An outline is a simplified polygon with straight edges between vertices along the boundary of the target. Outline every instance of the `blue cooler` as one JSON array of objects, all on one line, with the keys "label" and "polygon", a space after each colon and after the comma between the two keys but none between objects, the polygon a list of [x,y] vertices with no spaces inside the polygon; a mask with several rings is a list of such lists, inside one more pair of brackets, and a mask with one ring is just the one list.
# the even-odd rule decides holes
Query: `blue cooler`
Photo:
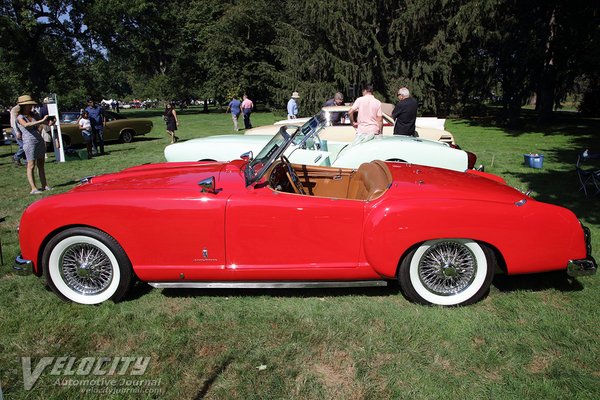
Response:
[{"label": "blue cooler", "polygon": [[544,155],[543,155],[524,154],[524,163],[527,167],[539,169],[543,168]]}]

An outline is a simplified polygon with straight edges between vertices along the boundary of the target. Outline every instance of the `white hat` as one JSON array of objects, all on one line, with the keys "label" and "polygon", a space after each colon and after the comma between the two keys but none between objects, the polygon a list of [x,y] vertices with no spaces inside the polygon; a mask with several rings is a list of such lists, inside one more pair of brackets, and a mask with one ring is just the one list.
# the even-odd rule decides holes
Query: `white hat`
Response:
[{"label": "white hat", "polygon": [[291,96],[291,98],[300,98],[299,94],[297,93],[299,92],[293,92]]}]

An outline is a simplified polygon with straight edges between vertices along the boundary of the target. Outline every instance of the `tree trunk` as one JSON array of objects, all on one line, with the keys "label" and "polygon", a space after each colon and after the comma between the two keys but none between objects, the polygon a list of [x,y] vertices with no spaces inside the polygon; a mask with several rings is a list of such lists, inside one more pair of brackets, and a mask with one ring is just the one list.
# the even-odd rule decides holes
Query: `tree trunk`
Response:
[{"label": "tree trunk", "polygon": [[554,44],[556,32],[556,8],[553,8],[549,23],[549,35],[546,43],[545,56],[542,74],[539,85],[538,94],[538,103],[536,107],[539,113],[538,122],[543,123],[547,122],[551,119],[554,105],[555,85],[556,73],[554,63]]}]

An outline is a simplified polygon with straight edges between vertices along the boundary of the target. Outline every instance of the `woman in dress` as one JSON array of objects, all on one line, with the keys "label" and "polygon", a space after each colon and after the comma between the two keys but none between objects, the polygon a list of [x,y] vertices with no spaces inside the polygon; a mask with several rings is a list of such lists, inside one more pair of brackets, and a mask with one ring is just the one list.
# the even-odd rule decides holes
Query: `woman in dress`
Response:
[{"label": "woman in dress", "polygon": [[[27,163],[27,178],[31,188],[30,194],[40,194],[44,190],[52,190],[47,184],[44,165],[45,161],[45,143],[40,132],[42,125],[53,125],[54,121],[47,115],[40,120],[36,120],[32,111],[33,106],[37,104],[29,95],[24,95],[19,97],[17,102],[20,107],[20,111],[17,117],[17,126],[19,130],[16,135],[21,137],[26,157]],[[34,171],[36,164],[38,168],[39,177],[42,189],[37,188],[35,182]]]},{"label": "woman in dress", "polygon": [[167,103],[165,109],[164,115],[164,119],[166,123],[166,129],[171,138],[171,143],[177,142],[179,138],[175,135],[175,131],[176,131],[179,124],[176,112],[173,103]]}]

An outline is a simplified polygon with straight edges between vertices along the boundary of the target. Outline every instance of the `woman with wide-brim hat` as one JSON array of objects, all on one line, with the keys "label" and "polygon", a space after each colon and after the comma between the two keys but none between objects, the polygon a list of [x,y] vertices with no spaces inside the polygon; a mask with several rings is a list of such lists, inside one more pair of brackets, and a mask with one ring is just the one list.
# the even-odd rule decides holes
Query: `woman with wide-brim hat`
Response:
[{"label": "woman with wide-brim hat", "polygon": [[[54,121],[49,119],[48,115],[44,116],[41,120],[36,120],[33,114],[33,106],[37,104],[30,95],[23,95],[18,98],[17,103],[20,107],[20,111],[17,117],[17,127],[19,128],[17,134],[21,136],[23,141],[23,147],[27,161],[27,178],[31,188],[30,194],[40,194],[44,190],[52,190],[47,184],[45,173],[45,143],[40,131],[43,125],[52,125]],[[34,169],[37,164],[41,186],[41,190],[36,187],[34,173]]]}]

